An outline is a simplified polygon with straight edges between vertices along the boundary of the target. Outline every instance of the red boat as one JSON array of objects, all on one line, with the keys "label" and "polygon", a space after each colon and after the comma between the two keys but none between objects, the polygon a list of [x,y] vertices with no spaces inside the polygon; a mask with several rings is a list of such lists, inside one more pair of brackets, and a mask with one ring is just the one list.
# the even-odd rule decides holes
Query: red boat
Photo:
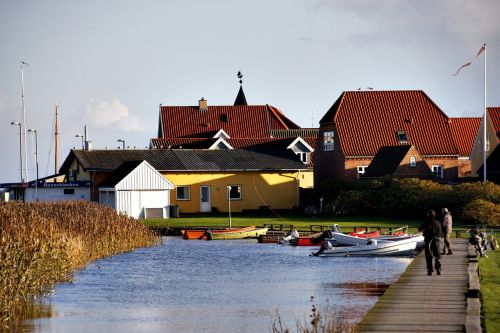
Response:
[{"label": "red boat", "polygon": [[348,234],[351,236],[357,237],[360,238],[375,238],[380,237],[380,231],[375,231],[367,232],[363,230],[364,231],[354,231]]}]

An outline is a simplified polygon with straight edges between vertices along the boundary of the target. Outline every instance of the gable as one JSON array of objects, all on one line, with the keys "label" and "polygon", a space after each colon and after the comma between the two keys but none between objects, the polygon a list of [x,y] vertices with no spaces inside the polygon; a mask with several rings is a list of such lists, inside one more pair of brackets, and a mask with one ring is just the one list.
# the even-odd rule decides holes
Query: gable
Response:
[{"label": "gable", "polygon": [[117,190],[170,190],[174,188],[173,184],[156,170],[146,161],[126,161],[106,178],[99,186],[101,188],[109,187],[114,188]]},{"label": "gable", "polygon": [[[389,146],[381,147],[362,176],[362,178],[371,178],[387,176],[388,175],[396,177],[408,177],[431,178],[433,175],[430,169],[414,146],[406,145],[400,146]],[[413,158],[415,165],[411,165],[411,159]]]},{"label": "gable", "polygon": [[369,157],[375,155],[379,147],[386,146],[394,146],[400,144],[398,133],[404,132],[410,144],[415,146],[422,155],[456,156],[458,152],[452,136],[448,118],[423,91],[349,91],[343,93],[321,120],[321,124],[334,123],[339,143],[344,154],[349,157]]}]

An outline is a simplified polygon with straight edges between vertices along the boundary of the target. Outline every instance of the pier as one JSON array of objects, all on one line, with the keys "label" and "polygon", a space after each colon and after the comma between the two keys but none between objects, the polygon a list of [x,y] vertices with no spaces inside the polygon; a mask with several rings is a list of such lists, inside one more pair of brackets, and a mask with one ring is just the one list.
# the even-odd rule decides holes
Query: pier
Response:
[{"label": "pier", "polygon": [[422,251],[412,262],[398,280],[389,287],[378,301],[357,326],[359,332],[371,332],[375,333],[388,332],[460,332],[477,333],[481,332],[480,319],[479,280],[477,269],[477,259],[466,239],[453,238],[452,241],[454,254],[442,256],[442,275],[438,275],[434,272],[432,276],[427,275],[425,255]]}]

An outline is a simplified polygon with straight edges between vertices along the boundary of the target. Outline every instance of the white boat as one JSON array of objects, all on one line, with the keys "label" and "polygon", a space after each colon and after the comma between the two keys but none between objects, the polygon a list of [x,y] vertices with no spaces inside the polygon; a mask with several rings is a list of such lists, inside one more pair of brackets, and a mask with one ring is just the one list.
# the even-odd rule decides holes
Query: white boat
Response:
[{"label": "white boat", "polygon": [[[359,233],[355,233],[345,234],[340,231],[340,227],[338,224],[334,224],[332,230],[328,232],[332,237],[326,237],[325,242],[329,241],[331,245],[336,246],[350,246],[365,245],[370,242],[374,239],[379,240],[385,240],[394,241],[406,239],[413,237],[413,235],[410,235],[404,232],[396,234],[390,235],[382,235],[378,232],[372,232],[367,234]],[[406,226],[399,229],[406,229]]]},{"label": "white boat", "polygon": [[336,247],[332,246],[329,242],[325,241],[324,246],[317,252],[311,255],[318,256],[348,257],[353,256],[407,256],[417,249],[417,244],[424,241],[424,237],[421,235],[415,235],[401,240],[380,240],[372,239],[370,244],[364,244],[352,246]]}]

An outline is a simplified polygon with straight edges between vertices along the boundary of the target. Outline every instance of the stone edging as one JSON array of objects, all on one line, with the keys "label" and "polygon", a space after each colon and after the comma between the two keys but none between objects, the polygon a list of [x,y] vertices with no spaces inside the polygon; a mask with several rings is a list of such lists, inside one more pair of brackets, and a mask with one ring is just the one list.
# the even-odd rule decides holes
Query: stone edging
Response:
[{"label": "stone edging", "polygon": [[481,307],[479,295],[480,295],[480,286],[478,264],[478,259],[473,245],[468,245],[468,253],[467,257],[469,261],[468,273],[469,279],[469,286],[467,292],[467,306],[465,322],[465,332],[470,333],[482,333],[480,318],[480,313]]}]

